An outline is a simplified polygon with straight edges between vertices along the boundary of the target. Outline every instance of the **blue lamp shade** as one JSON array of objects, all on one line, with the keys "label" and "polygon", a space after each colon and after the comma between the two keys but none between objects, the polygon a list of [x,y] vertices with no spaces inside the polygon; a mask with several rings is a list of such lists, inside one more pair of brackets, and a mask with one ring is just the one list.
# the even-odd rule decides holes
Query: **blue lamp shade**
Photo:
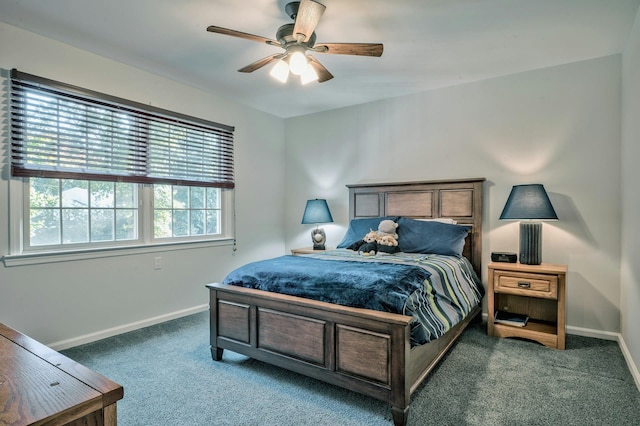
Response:
[{"label": "blue lamp shade", "polygon": [[555,220],[559,219],[545,190],[543,185],[539,184],[531,184],[527,185],[517,185],[513,187],[500,217],[500,219],[522,219]]},{"label": "blue lamp shade", "polygon": [[[301,224],[313,224],[334,222],[326,200],[322,199],[315,199],[307,201]],[[326,235],[323,229],[316,227],[316,229],[312,230],[311,234],[314,250],[325,250]]]},{"label": "blue lamp shade", "polygon": [[539,184],[529,184],[527,185],[517,185],[513,187],[500,217],[501,220],[522,220],[527,219],[532,221],[520,222],[520,263],[524,264],[537,265],[541,263],[541,251],[542,244],[541,240],[542,228],[541,220],[558,220],[557,215],[545,190],[543,185]]},{"label": "blue lamp shade", "polygon": [[307,201],[305,209],[302,220],[301,224],[310,224],[325,223],[334,222],[328,206],[326,200],[322,199],[314,199]]}]

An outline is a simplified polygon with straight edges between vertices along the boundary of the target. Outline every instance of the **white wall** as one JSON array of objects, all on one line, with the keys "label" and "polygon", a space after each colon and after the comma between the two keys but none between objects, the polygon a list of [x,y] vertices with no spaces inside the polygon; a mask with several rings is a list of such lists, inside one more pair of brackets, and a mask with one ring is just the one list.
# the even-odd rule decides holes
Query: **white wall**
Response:
[{"label": "white wall", "polygon": [[308,227],[300,224],[304,200],[315,197],[327,198],[336,223],[324,226],[328,236],[328,245],[336,245],[343,235],[348,217],[346,184],[377,181],[412,181],[469,177],[486,177],[485,216],[483,249],[485,265],[491,251],[518,251],[518,224],[497,220],[513,184],[544,183],[560,219],[543,225],[543,262],[568,263],[568,326],[575,328],[612,332],[620,332],[620,183],[621,55],[608,57],[523,73],[291,119],[286,121],[286,159],[287,171],[286,230],[287,248],[310,245]]},{"label": "white wall", "polygon": [[[238,251],[234,255],[230,246],[168,250],[160,253],[141,252],[134,255],[28,266],[5,267],[0,264],[0,321],[9,325],[47,344],[65,341],[146,320],[204,307],[209,301],[205,283],[221,280],[231,268],[249,261],[284,253],[283,205],[284,201],[284,121],[230,101],[71,47],[7,25],[0,23],[0,68],[6,77],[6,70],[13,68],[29,73],[213,121],[235,126],[236,190]],[[2,178],[0,182],[0,256],[8,254],[8,160],[6,154],[9,133],[6,108],[4,108],[0,134],[3,140],[2,158]],[[162,256],[162,270],[153,270],[154,256]]]},{"label": "white wall", "polygon": [[635,23],[623,55],[622,136],[622,248],[621,275],[621,329],[623,338],[630,355],[633,359],[636,366],[636,377],[640,377],[638,370],[640,366],[640,333],[637,328],[640,323],[640,248],[640,232],[638,226],[638,217],[640,210],[640,191],[637,186],[640,179],[640,171],[638,164],[640,155],[640,9],[636,16]]}]

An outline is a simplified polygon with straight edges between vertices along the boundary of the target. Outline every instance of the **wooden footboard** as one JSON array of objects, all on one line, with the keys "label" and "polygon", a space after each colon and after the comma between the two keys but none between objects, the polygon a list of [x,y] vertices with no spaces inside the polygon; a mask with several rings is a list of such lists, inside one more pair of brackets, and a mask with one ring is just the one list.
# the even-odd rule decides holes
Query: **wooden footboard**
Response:
[{"label": "wooden footboard", "polygon": [[224,348],[281,367],[390,403],[395,425],[406,425],[411,395],[457,338],[480,308],[440,339],[412,349],[410,343],[410,316],[353,308],[257,290],[214,283],[207,285],[210,291],[210,333],[211,353],[214,360],[221,360]]},{"label": "wooden footboard", "polygon": [[210,296],[210,334],[212,359],[221,360],[224,348],[229,350],[388,402],[391,406],[395,425],[406,424],[412,384],[407,381],[408,364],[410,359],[410,327],[411,317],[401,315],[347,307],[290,296],[220,284],[209,284]]}]

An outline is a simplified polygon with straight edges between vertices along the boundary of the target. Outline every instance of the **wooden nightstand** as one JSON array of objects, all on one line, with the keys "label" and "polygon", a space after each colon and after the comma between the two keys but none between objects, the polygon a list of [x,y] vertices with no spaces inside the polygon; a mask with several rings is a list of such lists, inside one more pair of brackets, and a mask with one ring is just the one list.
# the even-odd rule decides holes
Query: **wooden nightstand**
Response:
[{"label": "wooden nightstand", "polygon": [[[305,247],[303,248],[299,248],[293,249],[291,250],[291,254],[295,256],[296,255],[306,254],[321,253],[325,251],[326,250],[314,250],[313,247]],[[332,248],[327,247],[327,250],[330,250]]]},{"label": "wooden nightstand", "polygon": [[[488,267],[488,335],[499,337],[518,337],[536,341],[550,348],[565,349],[566,293],[566,265],[543,263],[539,265],[528,265],[517,263],[505,263],[491,262]],[[494,323],[494,315],[497,310],[520,314],[529,315],[528,323],[523,327]]]}]

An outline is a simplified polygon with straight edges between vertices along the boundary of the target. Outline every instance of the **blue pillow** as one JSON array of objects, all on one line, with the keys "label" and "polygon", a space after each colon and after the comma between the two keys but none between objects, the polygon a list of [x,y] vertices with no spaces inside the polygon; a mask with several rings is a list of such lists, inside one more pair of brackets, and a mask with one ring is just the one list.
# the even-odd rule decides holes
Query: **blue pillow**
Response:
[{"label": "blue pillow", "polygon": [[370,230],[377,230],[379,225],[382,220],[393,220],[395,223],[398,219],[397,215],[389,217],[379,217],[359,219],[352,219],[350,222],[349,227],[342,241],[337,246],[337,248],[346,248],[350,246],[354,243],[361,240]]},{"label": "blue pillow", "polygon": [[435,221],[423,221],[401,217],[398,221],[398,242],[400,250],[407,253],[415,253],[449,255],[462,255],[466,237],[471,229],[471,226],[449,224]]}]

